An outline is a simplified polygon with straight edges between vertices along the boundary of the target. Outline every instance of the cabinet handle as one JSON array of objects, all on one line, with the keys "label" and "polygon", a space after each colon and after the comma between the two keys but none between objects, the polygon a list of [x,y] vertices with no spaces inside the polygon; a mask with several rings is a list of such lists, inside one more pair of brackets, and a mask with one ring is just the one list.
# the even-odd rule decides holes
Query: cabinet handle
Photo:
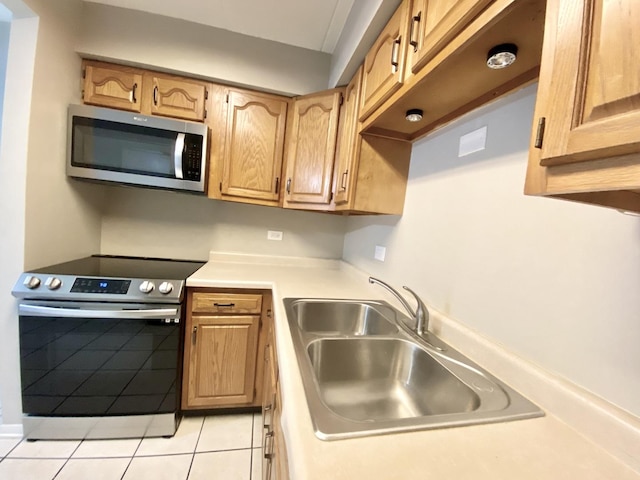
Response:
[{"label": "cabinet handle", "polygon": [[158,86],[154,86],[153,95],[153,101],[155,106],[159,105],[158,104]]},{"label": "cabinet handle", "polygon": [[392,72],[395,73],[398,71],[399,63],[399,58],[398,60],[401,40],[401,36],[394,41],[394,44],[392,50],[391,62],[392,68]]},{"label": "cabinet handle", "polygon": [[346,191],[346,183],[348,172],[348,170],[344,170],[346,171],[342,174],[341,185],[341,191]]},{"label": "cabinet handle", "polygon": [[279,186],[280,188],[279,181],[279,177],[276,177],[275,186],[275,193],[278,194],[279,192]]},{"label": "cabinet handle", "polygon": [[288,178],[286,185],[286,190],[287,194],[290,194],[291,192],[291,178]]},{"label": "cabinet handle", "polygon": [[410,29],[409,40],[410,45],[414,47],[414,52],[417,52],[418,48],[418,38],[414,39],[414,33],[417,33],[419,26],[421,18],[421,11],[418,14],[412,17],[411,25]]},{"label": "cabinet handle", "polygon": [[213,304],[215,307],[222,308],[231,308],[235,307],[235,303],[217,303],[217,302]]},{"label": "cabinet handle", "polygon": [[194,344],[196,343],[197,335],[197,325],[193,327],[192,334],[192,343]]},{"label": "cabinet handle", "polygon": [[137,83],[134,83],[132,90],[131,97],[132,101],[134,104],[137,103],[136,93],[137,89]]}]

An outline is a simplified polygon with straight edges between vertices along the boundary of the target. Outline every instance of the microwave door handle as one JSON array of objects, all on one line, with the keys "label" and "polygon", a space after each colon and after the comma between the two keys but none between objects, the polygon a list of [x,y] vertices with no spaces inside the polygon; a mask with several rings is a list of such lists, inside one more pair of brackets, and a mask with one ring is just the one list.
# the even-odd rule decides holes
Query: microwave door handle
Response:
[{"label": "microwave door handle", "polygon": [[182,163],[185,138],[185,133],[179,133],[177,135],[174,152],[174,161],[175,177],[179,179],[183,179],[184,178],[183,174]]},{"label": "microwave door handle", "polygon": [[103,318],[126,319],[157,319],[174,318],[179,315],[177,308],[138,309],[132,310],[123,310],[119,309],[109,310],[75,309],[70,308],[20,304],[19,307],[19,315],[25,315],[47,317],[54,316],[68,318]]}]

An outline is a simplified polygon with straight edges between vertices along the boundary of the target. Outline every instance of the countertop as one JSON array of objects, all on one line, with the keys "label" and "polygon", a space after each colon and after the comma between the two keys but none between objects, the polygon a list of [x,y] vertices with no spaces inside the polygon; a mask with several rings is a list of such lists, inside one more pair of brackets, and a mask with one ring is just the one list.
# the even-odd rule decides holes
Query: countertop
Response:
[{"label": "countertop", "polygon": [[[291,480],[425,479],[452,480],[474,479],[545,480],[555,479],[614,480],[640,479],[640,474],[595,443],[590,441],[547,410],[544,417],[501,423],[375,436],[348,440],[322,441],[314,434],[282,300],[290,297],[382,299],[399,308],[398,302],[383,289],[368,283],[366,274],[343,261],[212,253],[209,262],[187,280],[187,287],[254,288],[273,290],[274,317],[283,406],[282,420],[288,455]],[[640,445],[629,445],[630,457],[640,459]],[[506,383],[515,386],[506,378],[492,372]],[[452,343],[465,355],[469,352]],[[480,360],[471,358],[486,368]]]}]

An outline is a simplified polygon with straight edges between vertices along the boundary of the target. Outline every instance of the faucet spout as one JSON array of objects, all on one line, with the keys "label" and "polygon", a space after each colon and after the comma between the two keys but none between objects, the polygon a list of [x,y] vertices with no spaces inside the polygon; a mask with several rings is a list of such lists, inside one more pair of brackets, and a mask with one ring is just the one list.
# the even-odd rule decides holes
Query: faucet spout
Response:
[{"label": "faucet spout", "polygon": [[429,316],[429,312],[425,304],[413,290],[405,286],[402,287],[409,292],[416,299],[417,306],[415,310],[413,309],[402,295],[392,287],[383,281],[373,277],[369,277],[369,283],[373,284],[377,284],[383,287],[396,297],[415,322],[415,332],[420,335],[424,334],[428,330]]}]

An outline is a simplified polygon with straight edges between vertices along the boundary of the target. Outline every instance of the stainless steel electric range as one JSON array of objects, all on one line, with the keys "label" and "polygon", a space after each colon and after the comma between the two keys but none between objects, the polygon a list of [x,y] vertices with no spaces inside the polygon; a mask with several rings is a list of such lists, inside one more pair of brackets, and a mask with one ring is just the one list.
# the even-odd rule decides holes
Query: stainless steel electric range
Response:
[{"label": "stainless steel electric range", "polygon": [[180,385],[183,330],[183,304],[186,279],[202,266],[205,262],[148,258],[97,255],[22,273],[12,292],[19,300],[20,354],[24,435],[29,439],[123,438],[173,435],[177,428]]}]

